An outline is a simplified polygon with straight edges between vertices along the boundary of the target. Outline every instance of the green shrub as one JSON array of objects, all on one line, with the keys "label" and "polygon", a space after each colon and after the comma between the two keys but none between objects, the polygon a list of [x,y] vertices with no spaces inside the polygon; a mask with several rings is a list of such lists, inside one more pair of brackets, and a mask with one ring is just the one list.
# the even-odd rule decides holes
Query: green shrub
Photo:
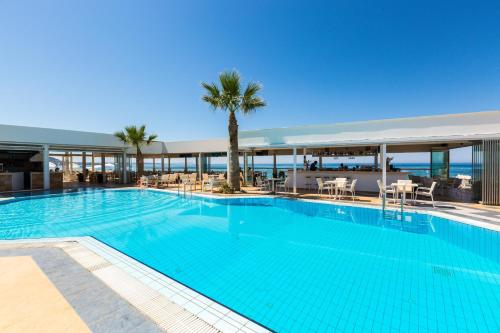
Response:
[{"label": "green shrub", "polygon": [[222,184],[220,188],[221,192],[221,193],[226,194],[233,194],[235,193],[234,188],[230,187],[228,183],[227,182],[223,184]]}]

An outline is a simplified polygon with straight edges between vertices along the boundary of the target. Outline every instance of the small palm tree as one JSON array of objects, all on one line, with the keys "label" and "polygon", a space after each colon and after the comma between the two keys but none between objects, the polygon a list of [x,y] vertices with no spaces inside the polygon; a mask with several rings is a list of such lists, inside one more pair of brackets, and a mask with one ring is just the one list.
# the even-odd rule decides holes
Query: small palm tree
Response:
[{"label": "small palm tree", "polygon": [[114,135],[123,142],[131,145],[136,148],[136,153],[137,173],[139,177],[143,174],[144,170],[144,166],[142,154],[141,150],[141,146],[145,144],[148,145],[152,143],[158,136],[155,134],[151,134],[148,136],[145,131],[145,124],[139,127],[135,126],[127,126],[124,130],[119,132],[115,132]]},{"label": "small palm tree", "polygon": [[228,165],[228,184],[233,190],[240,191],[240,186],[239,175],[240,169],[239,165],[238,142],[238,126],[235,114],[238,110],[244,114],[248,114],[266,105],[263,99],[256,94],[261,90],[261,84],[250,82],[245,89],[242,93],[239,74],[235,71],[230,71],[219,74],[220,87],[217,83],[207,83],[203,82],[201,86],[205,89],[206,95],[202,96],[202,100],[208,103],[214,110],[218,109],[229,112],[228,128],[229,134]]}]

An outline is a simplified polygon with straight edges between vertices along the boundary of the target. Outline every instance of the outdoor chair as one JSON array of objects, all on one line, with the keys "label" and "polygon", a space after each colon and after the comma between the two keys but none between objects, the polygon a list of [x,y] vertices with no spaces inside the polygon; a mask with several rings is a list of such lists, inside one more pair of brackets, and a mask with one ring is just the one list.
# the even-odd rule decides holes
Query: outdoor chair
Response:
[{"label": "outdoor chair", "polygon": [[398,193],[399,188],[404,188],[404,191],[400,194],[404,195],[404,193],[408,194],[409,193],[412,200],[414,200],[415,192],[414,193],[415,187],[414,188],[412,184],[413,184],[412,180],[406,179],[402,179],[404,180],[399,180],[397,181],[398,187],[396,190],[396,195],[398,198],[400,193]]},{"label": "outdoor chair", "polygon": [[148,187],[150,182],[149,181],[148,177],[146,176],[141,176],[139,182],[139,186],[142,187]]},{"label": "outdoor chair", "polygon": [[259,177],[256,177],[256,185],[259,189],[261,191],[271,191],[269,181],[265,180],[263,180],[261,176],[257,176]]},{"label": "outdoor chair", "polygon": [[276,186],[276,191],[278,192],[281,188],[284,192],[288,192],[289,188],[289,178],[287,177],[282,181],[278,182],[275,186]]},{"label": "outdoor chair", "polygon": [[377,179],[377,183],[379,188],[379,198],[383,198],[382,197],[385,192],[386,196],[388,194],[392,194],[394,204],[395,202],[396,204],[396,190],[393,188],[389,186],[384,187],[381,180],[379,179]]},{"label": "outdoor chair", "polygon": [[327,190],[329,195],[331,194],[331,189],[333,188],[329,185],[325,184],[322,178],[321,177],[317,177],[316,180],[318,189],[317,190],[318,195],[322,195],[323,194],[323,190],[325,189]]},{"label": "outdoor chair", "polygon": [[355,193],[355,189],[357,181],[357,179],[354,179],[350,185],[345,188],[344,192],[349,192],[351,195],[353,201],[354,201]]},{"label": "outdoor chair", "polygon": [[433,193],[435,188],[437,184],[438,183],[434,181],[430,187],[421,187],[417,188],[416,193],[415,191],[415,196],[414,200],[416,201],[418,196],[419,195],[427,197],[430,197],[433,207],[435,207],[435,205],[433,197]]}]

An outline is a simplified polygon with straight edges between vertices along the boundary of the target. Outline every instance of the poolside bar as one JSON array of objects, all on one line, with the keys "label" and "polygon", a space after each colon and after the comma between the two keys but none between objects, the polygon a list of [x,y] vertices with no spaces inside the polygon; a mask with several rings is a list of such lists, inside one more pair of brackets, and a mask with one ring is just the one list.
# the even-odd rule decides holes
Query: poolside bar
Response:
[{"label": "poolside bar", "polygon": [[[255,156],[270,156],[273,162],[273,177],[277,172],[276,156],[293,156],[293,167],[288,172],[294,193],[300,189],[315,188],[314,177],[344,177],[358,180],[358,190],[372,192],[377,190],[377,178],[387,185],[395,180],[410,177],[409,172],[395,169],[388,163],[387,154],[425,152],[429,154],[431,162],[429,178],[445,184],[450,181],[449,169],[450,150],[463,147],[472,147],[473,178],[472,190],[474,200],[485,204],[500,205],[500,111],[480,112],[356,122],[243,131],[239,131],[239,149],[243,162],[245,182],[249,178],[255,181]],[[135,148],[126,146],[111,134],[95,133],[18,126],[0,125],[0,165],[4,165],[2,178],[7,180],[9,172],[24,172],[24,189],[30,189],[30,172],[40,172],[43,176],[43,189],[53,188],[51,173],[62,171],[50,165],[59,154],[64,161],[63,165],[64,183],[74,174],[72,159],[80,156],[85,163],[87,154],[91,155],[91,171],[82,170],[85,179],[95,179],[98,171],[103,183],[107,180],[125,182],[135,181],[136,175],[131,169],[132,161],[137,162]],[[168,160],[167,172],[171,172],[171,158],[183,158],[187,170],[187,158],[196,158],[199,173],[208,170],[210,157],[227,157],[228,138],[217,139],[169,142],[157,142],[141,148],[144,158],[162,159],[161,173],[165,172],[164,157]],[[355,156],[373,156],[373,166],[345,170],[345,168],[325,169],[325,158],[350,157]],[[311,172],[298,165],[298,153],[311,155],[319,160],[319,169]],[[25,161],[23,165],[14,166],[12,156],[17,156]],[[107,159],[113,162],[113,176],[106,169]],[[101,155],[100,170],[96,167],[95,157]],[[36,155],[39,162],[29,162]]]},{"label": "poolside bar", "polygon": [[[402,153],[428,153],[431,161],[428,181],[438,181],[442,192],[450,188],[449,192],[454,193],[450,185],[453,181],[449,176],[450,150],[465,147],[480,147],[473,150],[473,168],[481,170],[475,173],[473,188],[481,188],[473,198],[477,201],[486,204],[500,205],[500,146],[497,142],[500,138],[500,111],[487,111],[483,112],[392,119],[346,123],[299,126],[287,128],[275,128],[240,132],[240,149],[256,152],[260,155],[293,155],[294,167],[291,173],[294,193],[299,188],[316,187],[311,179],[318,176],[354,178],[358,179],[358,190],[372,192],[377,191],[377,179],[381,179],[384,187],[395,181],[410,177],[409,173],[395,169],[388,163],[387,154]],[[373,156],[374,164],[372,170],[334,170],[328,171],[323,168],[325,156]],[[318,171],[297,171],[297,153],[299,149],[318,157],[320,166]],[[378,166],[377,155],[381,158]]]}]

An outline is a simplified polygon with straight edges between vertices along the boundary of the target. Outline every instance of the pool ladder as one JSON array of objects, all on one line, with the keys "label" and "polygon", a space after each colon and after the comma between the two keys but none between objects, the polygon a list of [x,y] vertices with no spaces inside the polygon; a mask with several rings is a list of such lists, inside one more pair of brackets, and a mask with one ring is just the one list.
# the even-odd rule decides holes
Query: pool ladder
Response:
[{"label": "pool ladder", "polygon": [[[384,192],[382,199],[382,212],[385,219],[386,213],[386,197]],[[404,205],[403,200],[400,200],[400,209],[401,219],[405,218],[404,217]]]},{"label": "pool ladder", "polygon": [[[180,196],[180,185],[183,185],[183,195],[185,199],[186,197],[186,184],[179,184],[178,188],[177,186],[178,192],[178,196]],[[192,198],[193,193],[192,189],[192,185],[188,185],[190,186],[190,197]]]}]

